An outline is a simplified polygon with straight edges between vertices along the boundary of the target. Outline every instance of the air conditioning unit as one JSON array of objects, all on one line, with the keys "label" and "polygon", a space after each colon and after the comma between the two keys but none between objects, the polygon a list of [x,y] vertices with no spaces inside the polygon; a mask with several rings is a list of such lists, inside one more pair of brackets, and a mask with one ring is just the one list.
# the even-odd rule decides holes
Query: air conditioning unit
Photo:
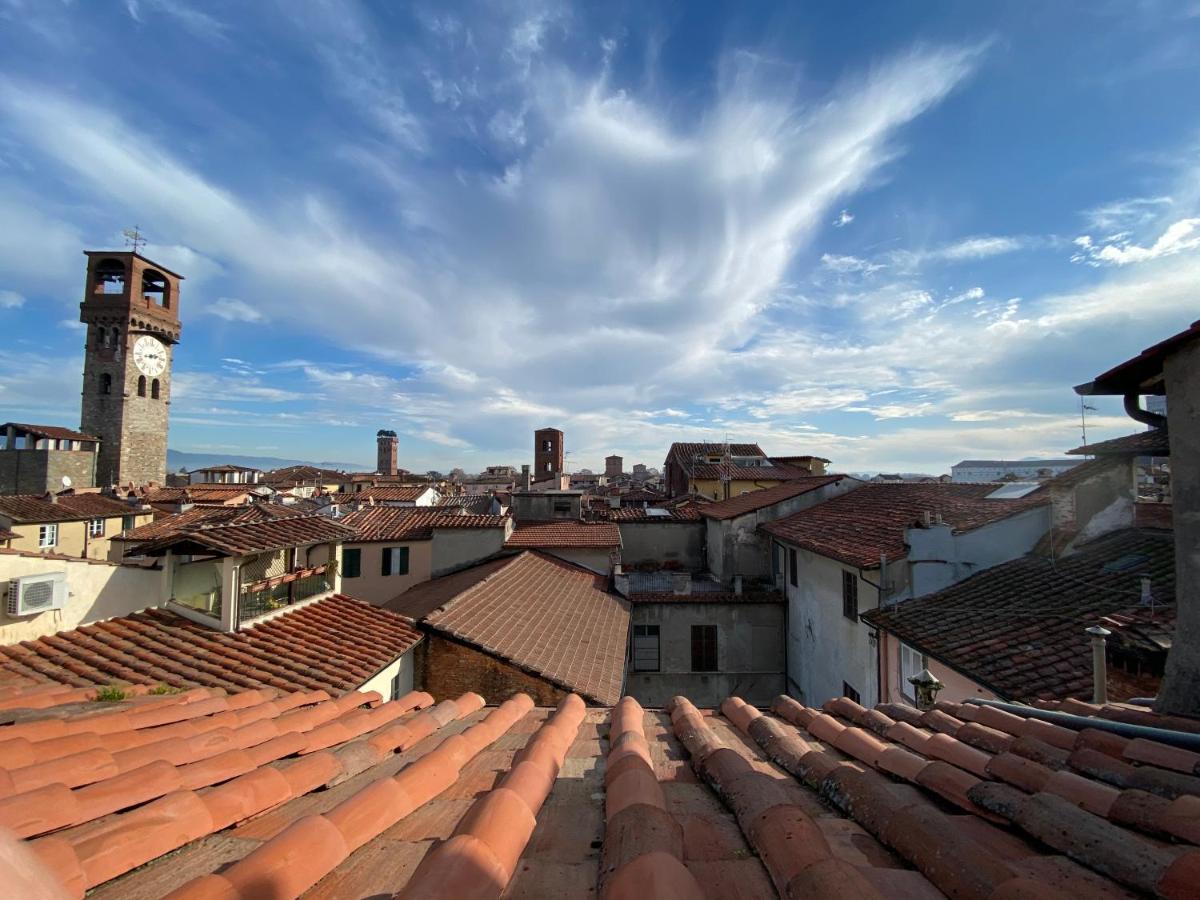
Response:
[{"label": "air conditioning unit", "polygon": [[67,596],[66,572],[56,572],[54,573],[22,576],[9,580],[7,611],[8,616],[22,616],[33,615],[50,610],[59,610],[65,607]]}]

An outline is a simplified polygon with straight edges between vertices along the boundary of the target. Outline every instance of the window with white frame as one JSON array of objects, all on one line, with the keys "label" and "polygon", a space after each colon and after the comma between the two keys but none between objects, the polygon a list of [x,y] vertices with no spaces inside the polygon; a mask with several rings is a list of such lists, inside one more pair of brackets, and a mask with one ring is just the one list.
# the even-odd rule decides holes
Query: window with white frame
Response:
[{"label": "window with white frame", "polygon": [[901,671],[900,686],[905,697],[911,700],[915,700],[915,690],[909,679],[916,676],[924,669],[923,658],[922,654],[918,651],[904,643],[900,643],[900,667]]},{"label": "window with white frame", "polygon": [[58,533],[58,526],[56,522],[39,526],[39,548],[49,548],[57,545]]},{"label": "window with white frame", "polygon": [[633,662],[635,671],[656,672],[660,670],[660,625],[633,625]]},{"label": "window with white frame", "polygon": [[105,518],[96,518],[90,520],[88,524],[88,531],[89,537],[99,537],[105,534]]}]

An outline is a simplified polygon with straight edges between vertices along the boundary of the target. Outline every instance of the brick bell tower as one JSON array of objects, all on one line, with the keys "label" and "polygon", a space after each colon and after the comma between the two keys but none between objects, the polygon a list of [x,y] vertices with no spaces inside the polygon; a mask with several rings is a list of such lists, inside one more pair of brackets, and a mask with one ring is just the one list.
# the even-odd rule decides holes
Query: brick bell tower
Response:
[{"label": "brick bell tower", "polygon": [[133,251],[85,251],[88,262],[84,297],[79,320],[87,325],[81,411],[81,430],[101,439],[95,485],[103,487],[128,484],[165,483],[167,442],[173,347],[180,339],[179,286],[183,278]]}]

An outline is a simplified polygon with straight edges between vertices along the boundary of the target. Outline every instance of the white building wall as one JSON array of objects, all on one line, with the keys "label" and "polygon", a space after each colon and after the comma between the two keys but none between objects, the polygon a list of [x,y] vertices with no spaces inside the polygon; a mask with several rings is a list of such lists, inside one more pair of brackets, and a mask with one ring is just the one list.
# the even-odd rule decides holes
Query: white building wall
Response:
[{"label": "white building wall", "polygon": [[1016,559],[1029,553],[1048,530],[1050,518],[1050,505],[1043,505],[964,533],[954,534],[948,525],[907,529],[905,539],[909,549],[908,556],[912,585],[911,591],[893,599],[923,596],[941,590],[993,566]]},{"label": "white building wall", "polygon": [[[844,695],[843,682],[847,683],[859,693],[863,705],[870,707],[878,702],[877,651],[871,636],[874,630],[860,621],[852,621],[843,615],[842,571],[851,571],[857,580],[859,613],[878,605],[878,589],[855,568],[805,550],[797,550],[797,585],[792,585],[790,568],[785,575],[785,590],[788,602],[788,669],[789,691],[807,705],[819,706],[828,699]],[[785,544],[784,551],[785,564],[789,555]]]},{"label": "white building wall", "polygon": [[357,690],[364,691],[378,691],[384,701],[396,699],[413,690],[414,680],[414,663],[415,647],[392,662],[361,685]]},{"label": "white building wall", "polygon": [[[102,620],[125,615],[150,607],[160,606],[164,598],[163,570],[93,561],[55,559],[38,554],[0,554],[0,645],[34,639]],[[46,611],[35,615],[10,617],[6,614],[9,579],[24,575],[48,574],[65,571],[68,594],[65,609]]]}]

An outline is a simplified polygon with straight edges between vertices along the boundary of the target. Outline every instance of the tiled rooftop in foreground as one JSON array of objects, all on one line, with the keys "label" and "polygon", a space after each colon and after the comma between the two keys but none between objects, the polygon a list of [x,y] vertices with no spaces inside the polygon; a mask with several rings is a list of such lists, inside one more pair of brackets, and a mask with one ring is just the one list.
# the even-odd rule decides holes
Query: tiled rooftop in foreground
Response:
[{"label": "tiled rooftop in foreground", "polygon": [[349,597],[334,594],[232,634],[217,631],[164,609],[155,608],[0,648],[0,685],[9,677],[86,689],[118,682],[150,687],[162,684],[178,688],[202,686],[238,691],[268,687],[289,690],[323,690],[336,694],[355,688],[420,641],[422,637],[405,618]]},{"label": "tiled rooftop in foreground", "polygon": [[[114,898],[388,897],[847,898],[1195,896],[1200,879],[1200,724],[1125,706],[1098,707],[1072,700],[1044,709],[942,703],[928,712],[893,705],[867,710],[842,697],[814,710],[782,697],[765,713],[730,697],[718,710],[699,710],[680,696],[667,711],[644,710],[628,697],[613,708],[588,708],[572,694],[555,709],[535,708],[523,694],[487,709],[473,693],[438,703],[419,691],[382,704],[378,694],[252,691],[231,695],[207,689],[107,703],[88,702],[76,692],[10,678],[0,688],[0,879],[15,895]],[[1130,724],[1176,730],[1135,733]]]}]

